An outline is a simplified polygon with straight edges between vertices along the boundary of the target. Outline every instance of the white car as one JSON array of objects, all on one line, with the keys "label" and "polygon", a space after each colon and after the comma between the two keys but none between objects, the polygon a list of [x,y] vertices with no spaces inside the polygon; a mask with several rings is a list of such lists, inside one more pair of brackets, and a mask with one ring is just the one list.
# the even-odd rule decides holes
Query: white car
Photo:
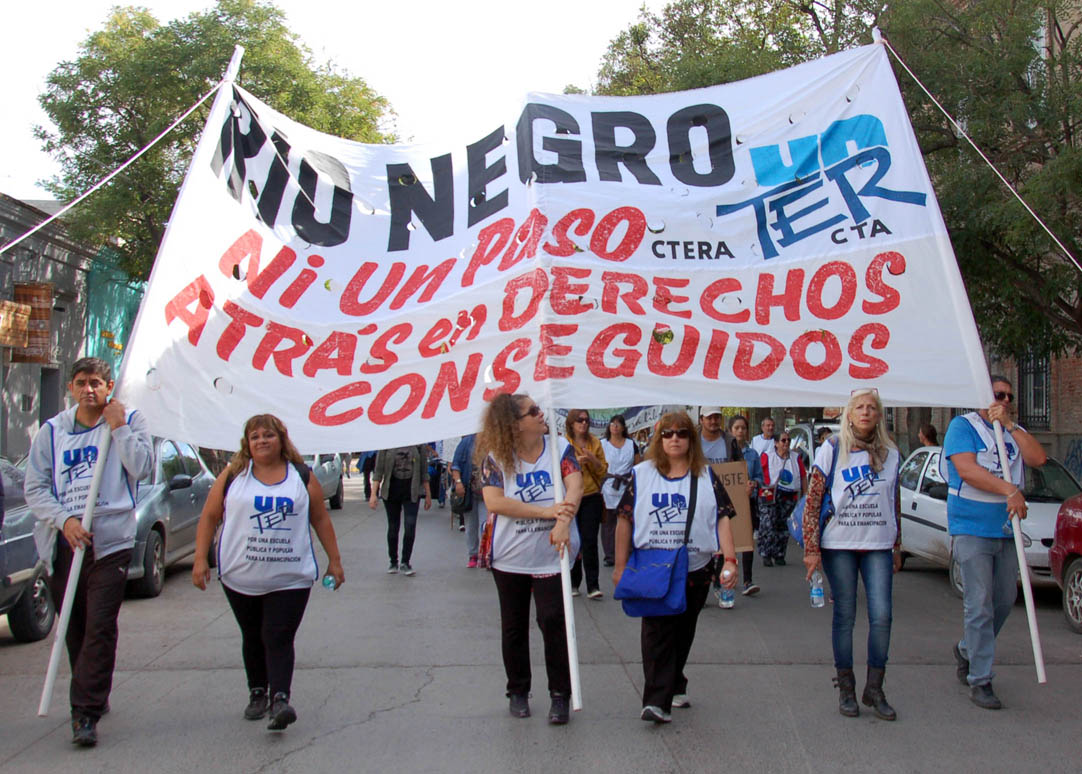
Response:
[{"label": "white car", "polygon": [[[916,555],[949,569],[952,588],[960,595],[962,587],[959,570],[951,555],[952,544],[947,525],[947,485],[939,473],[940,446],[926,446],[914,450],[901,466],[899,476],[902,523],[902,555]],[[1025,467],[1025,482],[1022,490],[1028,504],[1028,516],[1022,523],[1023,538],[1026,560],[1033,585],[1054,586],[1055,580],[1051,573],[1049,556],[1058,509],[1064,500],[1082,492],[1082,486],[1061,463],[1050,457],[1041,468]]]}]

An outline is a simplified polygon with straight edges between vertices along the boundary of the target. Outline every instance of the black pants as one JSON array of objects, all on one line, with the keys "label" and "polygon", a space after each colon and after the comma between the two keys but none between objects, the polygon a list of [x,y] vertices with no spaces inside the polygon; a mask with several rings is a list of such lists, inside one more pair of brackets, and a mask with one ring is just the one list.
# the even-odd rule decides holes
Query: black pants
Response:
[{"label": "black pants", "polygon": [[284,590],[255,596],[243,594],[223,586],[227,598],[242,633],[242,654],[249,688],[269,688],[268,695],[272,697],[279,692],[290,694],[295,658],[294,641],[308,601],[310,588]]},{"label": "black pants", "polygon": [[611,564],[615,561],[615,534],[617,517],[615,509],[604,508],[603,513],[603,519],[601,529],[601,542],[605,561]]},{"label": "black pants", "polygon": [[591,591],[599,588],[598,536],[604,509],[604,503],[601,493],[599,492],[582,497],[576,517],[581,543],[581,560],[574,563],[571,573],[571,583],[574,588],[578,588],[582,580],[583,572],[585,573],[587,591]]},{"label": "black pants", "polygon": [[[118,635],[118,615],[124,595],[127,569],[131,561],[132,549],[126,549],[95,560],[92,548],[87,548],[81,569],[65,640],[68,652],[71,677],[69,693],[72,718],[86,716],[96,721],[101,717],[108,702],[115,664]],[[50,582],[50,589],[58,609],[62,604],[74,554],[61,534],[57,535],[57,553]]]},{"label": "black pants", "polygon": [[711,571],[709,566],[689,574],[687,584],[687,607],[684,613],[672,616],[643,617],[641,629],[641,647],[644,675],[643,706],[653,705],[662,708],[665,712],[671,711],[674,694],[686,693],[688,681],[683,671],[687,661],[695,634],[699,614],[709,593]]},{"label": "black pants", "polygon": [[393,490],[391,496],[383,501],[385,506],[388,524],[387,539],[390,562],[397,563],[399,558],[398,541],[403,511],[405,516],[401,548],[401,562],[408,564],[411,558],[414,544],[418,514],[419,503],[408,499],[395,498]]},{"label": "black pants", "polygon": [[528,694],[531,688],[531,672],[529,642],[529,617],[531,592],[536,606],[536,619],[543,636],[545,661],[550,695],[570,696],[571,685],[560,575],[538,578],[525,574],[511,573],[493,569],[492,573],[496,584],[500,603],[502,655],[507,676],[507,694]]}]

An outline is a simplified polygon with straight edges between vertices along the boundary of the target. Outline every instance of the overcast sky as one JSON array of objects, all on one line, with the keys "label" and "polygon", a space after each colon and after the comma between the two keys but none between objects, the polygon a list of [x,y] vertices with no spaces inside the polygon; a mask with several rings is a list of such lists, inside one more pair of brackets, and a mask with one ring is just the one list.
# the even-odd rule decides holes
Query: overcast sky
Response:
[{"label": "overcast sky", "polygon": [[[549,0],[538,4],[514,0],[483,0],[344,3],[340,0],[278,0],[277,5],[286,12],[289,24],[320,61],[330,61],[364,79],[388,100],[398,115],[397,130],[403,141],[440,142],[479,136],[506,118],[510,119],[527,91],[561,92],[567,83],[590,88],[609,41],[635,19],[644,0]],[[47,122],[37,102],[47,76],[59,62],[73,59],[88,33],[100,28],[114,3],[107,0],[56,0],[47,4],[8,3],[4,11],[4,42],[0,49],[0,72],[4,73],[5,118],[0,124],[0,192],[24,199],[50,198],[36,183],[59,171],[33,136],[33,126]],[[147,7],[163,22],[211,7],[214,0],[145,0],[137,4]],[[665,0],[645,0],[646,5],[655,11],[665,6]]]}]

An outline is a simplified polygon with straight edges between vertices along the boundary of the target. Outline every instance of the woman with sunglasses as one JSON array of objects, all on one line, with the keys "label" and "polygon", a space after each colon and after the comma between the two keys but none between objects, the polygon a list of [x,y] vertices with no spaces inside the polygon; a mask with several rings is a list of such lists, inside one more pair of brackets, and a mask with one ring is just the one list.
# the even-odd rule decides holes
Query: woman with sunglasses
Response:
[{"label": "woman with sunglasses", "polygon": [[[832,642],[841,715],[852,717],[859,715],[855,692],[852,634],[855,619],[858,574],[862,577],[866,595],[869,621],[867,681],[861,701],[883,720],[896,720],[896,712],[887,702],[882,687],[890,640],[892,616],[892,575],[900,569],[900,545],[899,452],[887,433],[883,408],[876,390],[854,390],[843,415],[839,438],[823,444],[817,451],[804,512],[803,533],[805,537],[804,563],[809,581],[815,569],[824,568],[833,596]],[[827,522],[820,535],[819,513],[828,474],[835,468],[830,491],[835,515]]]},{"label": "woman with sunglasses", "polygon": [[760,460],[763,476],[763,485],[759,491],[759,550],[765,566],[786,565],[785,555],[789,537],[787,520],[804,490],[806,482],[804,464],[799,455],[790,451],[791,440],[788,432],[783,431],[775,437],[771,448],[761,454]]},{"label": "woman with sunglasses", "polygon": [[[542,635],[551,704],[548,719],[551,724],[566,724],[569,719],[571,685],[560,574],[560,551],[578,552],[580,542],[575,520],[583,488],[581,471],[573,447],[561,438],[559,471],[554,470],[544,414],[528,395],[498,394],[486,408],[476,440],[475,461],[481,462],[482,493],[489,516],[481,549],[494,576],[500,604],[502,654],[506,673],[510,715],[519,718],[528,717],[531,680],[529,641],[531,594],[536,608],[536,618]],[[562,476],[565,493],[563,501],[555,501],[554,475]]]},{"label": "woman with sunglasses", "polygon": [[586,578],[587,597],[599,601],[603,596],[599,584],[598,535],[604,511],[604,502],[601,492],[601,485],[609,468],[600,440],[590,433],[589,413],[581,408],[568,411],[565,432],[581,468],[583,483],[583,494],[576,519],[582,546],[581,555],[572,568],[571,574],[572,592],[576,597],[584,573]]},{"label": "woman with sunglasses", "polygon": [[627,436],[626,420],[622,414],[617,414],[611,417],[605,433],[601,440],[601,444],[608,466],[608,473],[602,486],[602,495],[604,502],[604,512],[601,533],[601,539],[604,555],[604,565],[610,567],[615,565],[615,548],[616,510],[623,495],[625,486],[630,482],[631,468],[642,460],[638,444]]},{"label": "woman with sunglasses", "polygon": [[[664,414],[642,462],[634,467],[631,481],[619,505],[613,583],[618,584],[633,548],[677,548],[683,543],[689,517],[687,596],[686,611],[677,615],[642,618],[641,643],[644,677],[641,719],[658,723],[670,723],[672,707],[689,708],[688,680],[684,670],[695,634],[698,616],[710,591],[712,558],[718,552],[724,558],[719,574],[730,573],[721,580],[727,589],[736,585],[736,561],[730,521],[735,512],[725,489],[707,466],[695,427],[686,413],[678,412]],[[694,514],[689,514],[692,486],[696,487]]]}]

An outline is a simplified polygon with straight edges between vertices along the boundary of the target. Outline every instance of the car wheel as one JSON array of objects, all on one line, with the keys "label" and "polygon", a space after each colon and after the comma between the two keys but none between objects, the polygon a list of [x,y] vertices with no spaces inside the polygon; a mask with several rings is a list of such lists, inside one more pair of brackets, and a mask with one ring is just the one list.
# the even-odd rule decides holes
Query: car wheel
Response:
[{"label": "car wheel", "polygon": [[1082,633],[1082,558],[1075,558],[1068,567],[1064,575],[1063,584],[1063,611],[1068,624],[1075,632]]},{"label": "car wheel", "polygon": [[165,557],[164,544],[160,534],[154,528],[148,533],[143,561],[144,573],[143,577],[132,583],[132,590],[135,595],[141,597],[156,597],[161,593],[164,583]]},{"label": "car wheel", "polygon": [[951,590],[958,598],[964,598],[964,591],[962,579],[962,575],[960,565],[952,553],[949,568],[949,579]]},{"label": "car wheel", "polygon": [[344,493],[342,477],[340,476],[337,488],[334,494],[329,499],[329,505],[332,510],[337,510],[343,508]]},{"label": "car wheel", "polygon": [[56,612],[44,570],[35,574],[32,580],[17,603],[8,613],[8,623],[12,636],[17,640],[23,642],[31,642],[40,640],[46,637],[52,628]]}]

